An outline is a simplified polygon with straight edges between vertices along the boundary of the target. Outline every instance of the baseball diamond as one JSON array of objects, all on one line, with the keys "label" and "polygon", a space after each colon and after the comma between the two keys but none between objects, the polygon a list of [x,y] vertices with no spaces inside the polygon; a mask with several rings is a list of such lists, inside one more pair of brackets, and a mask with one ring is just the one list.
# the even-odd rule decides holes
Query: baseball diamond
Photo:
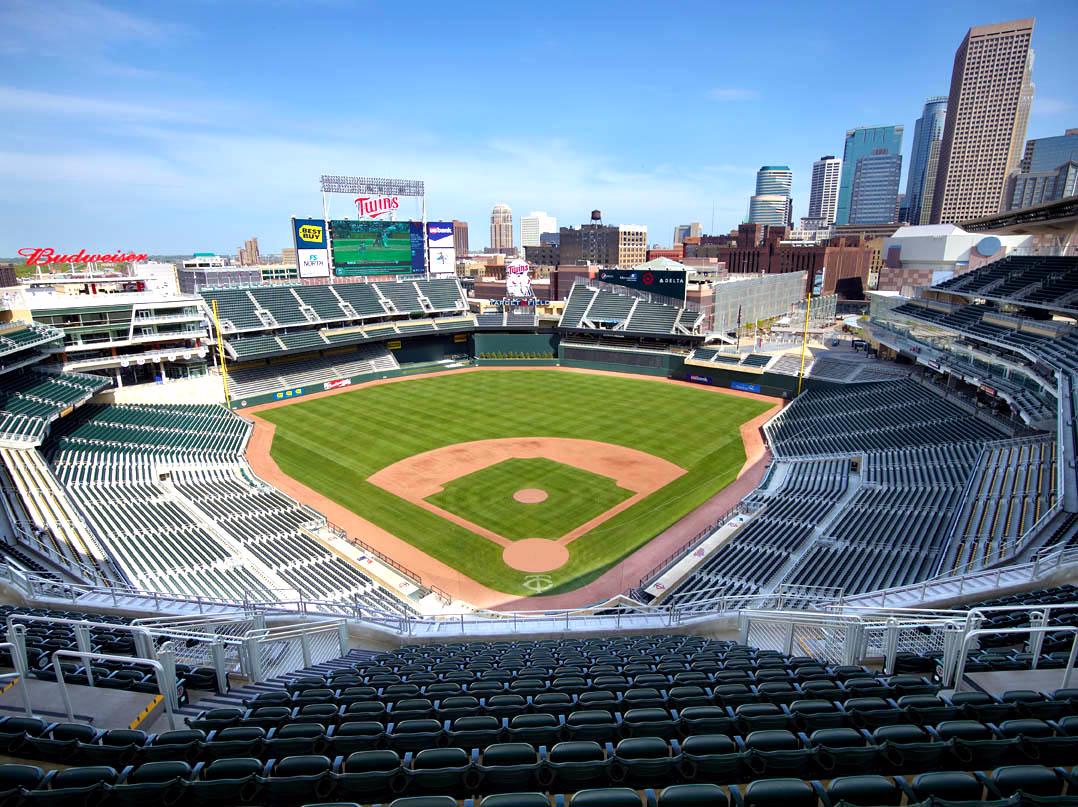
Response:
[{"label": "baseball diamond", "polygon": [[[531,572],[546,572],[552,579],[547,595],[568,592],[587,584],[733,482],[746,463],[741,426],[771,410],[774,402],[687,385],[609,374],[538,369],[505,371],[473,370],[371,383],[344,393],[328,393],[283,406],[274,404],[247,410],[274,430],[268,454],[253,440],[249,459],[260,474],[290,476],[292,495],[325,497],[355,515],[367,527],[355,530],[357,537],[377,547],[379,535],[386,533],[483,586],[514,598],[535,594],[526,582]],[[522,488],[546,492],[544,502],[523,503],[513,495]]]}]

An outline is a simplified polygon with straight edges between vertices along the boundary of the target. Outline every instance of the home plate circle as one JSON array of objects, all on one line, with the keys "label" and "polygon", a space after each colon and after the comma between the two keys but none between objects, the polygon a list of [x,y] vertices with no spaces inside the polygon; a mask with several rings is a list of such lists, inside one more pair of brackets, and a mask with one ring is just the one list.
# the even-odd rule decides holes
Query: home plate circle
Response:
[{"label": "home plate circle", "polygon": [[536,488],[525,488],[516,491],[513,495],[514,500],[520,503],[529,504],[540,503],[546,501],[548,497],[548,493],[544,490]]},{"label": "home plate circle", "polygon": [[553,540],[538,538],[529,538],[514,541],[503,550],[503,560],[509,566],[519,571],[535,573],[552,571],[564,565],[569,559],[569,551],[567,547]]}]

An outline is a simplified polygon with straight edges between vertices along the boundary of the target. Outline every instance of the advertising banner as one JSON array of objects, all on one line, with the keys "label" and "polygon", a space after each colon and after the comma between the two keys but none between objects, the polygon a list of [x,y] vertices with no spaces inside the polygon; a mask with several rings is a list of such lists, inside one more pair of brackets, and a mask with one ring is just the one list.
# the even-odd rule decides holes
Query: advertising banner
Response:
[{"label": "advertising banner", "polygon": [[451,276],[455,275],[455,251],[453,247],[437,247],[429,246],[430,274],[433,276]]},{"label": "advertising banner", "polygon": [[297,249],[297,261],[300,278],[328,277],[330,273],[329,258],[329,253],[327,249],[317,249],[313,250],[303,249]]},{"label": "advertising banner", "polygon": [[302,278],[328,277],[330,273],[328,239],[325,223],[322,219],[298,218],[292,217],[294,244],[296,250],[298,274]]},{"label": "advertising banner", "polygon": [[333,220],[329,222],[329,235],[331,240],[334,274],[338,276],[404,274],[425,272],[422,226],[420,222]]},{"label": "advertising banner", "polygon": [[293,218],[294,245],[297,249],[327,249],[328,245],[325,223],[322,219],[304,218]]},{"label": "advertising banner", "polygon": [[730,381],[730,388],[736,390],[757,393],[761,393],[761,386],[758,384],[736,381]]},{"label": "advertising banner", "polygon": [[429,256],[429,270],[432,275],[439,276],[455,275],[456,269],[456,257],[454,245],[454,231],[452,222],[427,222],[427,249]]},{"label": "advertising banner", "polygon": [[337,379],[325,382],[323,385],[324,390],[329,390],[347,387],[352,383],[350,379]]},{"label": "advertising banner", "polygon": [[681,270],[661,271],[639,270],[612,270],[602,269],[597,273],[596,280],[637,290],[671,298],[683,303],[686,295],[686,272]]},{"label": "advertising banner", "polygon": [[531,285],[530,267],[527,262],[519,259],[515,259],[507,262],[505,266],[506,278],[506,296],[513,298],[530,298],[534,296]]}]

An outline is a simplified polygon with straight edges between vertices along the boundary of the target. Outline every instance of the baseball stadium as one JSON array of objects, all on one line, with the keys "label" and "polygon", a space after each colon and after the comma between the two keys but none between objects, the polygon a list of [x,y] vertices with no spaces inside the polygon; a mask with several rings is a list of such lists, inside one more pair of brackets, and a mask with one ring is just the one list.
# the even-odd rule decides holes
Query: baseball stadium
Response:
[{"label": "baseball stadium", "polygon": [[[409,229],[388,222],[377,237],[332,233],[335,261],[392,266],[381,274],[214,286],[192,293],[24,294],[13,288],[0,337],[0,572],[6,621],[0,668],[0,800],[9,805],[376,805],[403,807],[699,807],[718,805],[1074,804],[1078,798],[1078,692],[1071,679],[1078,650],[1078,437],[1078,256],[1013,252],[906,295],[874,294],[858,315],[841,318],[821,300],[753,326],[753,336],[714,330],[703,307],[580,276],[557,307],[486,305],[458,279],[410,272]],[[973,224],[986,232],[1074,232],[1074,203]]]}]

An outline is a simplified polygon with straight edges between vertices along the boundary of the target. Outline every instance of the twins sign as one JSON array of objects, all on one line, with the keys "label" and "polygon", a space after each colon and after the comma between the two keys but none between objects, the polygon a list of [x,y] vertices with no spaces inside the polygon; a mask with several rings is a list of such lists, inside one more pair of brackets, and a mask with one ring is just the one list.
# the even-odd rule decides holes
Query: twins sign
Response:
[{"label": "twins sign", "polygon": [[377,219],[388,214],[388,219],[392,220],[392,213],[400,207],[399,196],[368,197],[360,196],[354,199],[359,219]]},{"label": "twins sign", "polygon": [[521,298],[529,298],[534,296],[531,285],[530,272],[530,267],[527,262],[520,260],[514,260],[506,263],[505,269],[506,273],[506,297]]}]

